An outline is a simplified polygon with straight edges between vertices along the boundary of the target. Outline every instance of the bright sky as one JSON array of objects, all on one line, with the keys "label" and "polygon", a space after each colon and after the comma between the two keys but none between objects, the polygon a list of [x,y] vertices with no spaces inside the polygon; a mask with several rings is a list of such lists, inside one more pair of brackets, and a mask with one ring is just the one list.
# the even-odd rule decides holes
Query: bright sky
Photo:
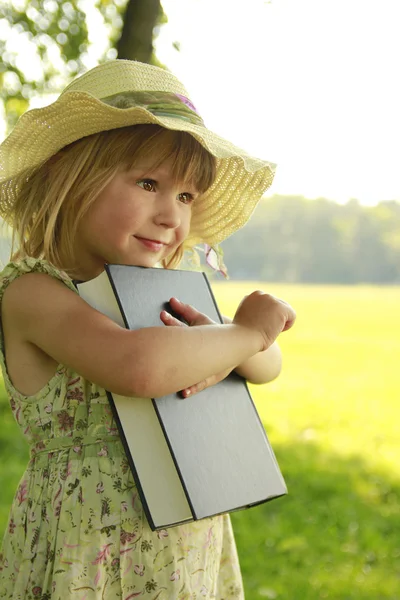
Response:
[{"label": "bright sky", "polygon": [[[169,22],[162,28],[156,44],[157,57],[181,79],[208,126],[246,150],[278,164],[277,175],[269,193],[295,193],[310,197],[324,196],[342,202],[353,197],[368,205],[387,199],[400,199],[400,175],[398,165],[400,157],[400,34],[400,0],[161,0]],[[93,52],[86,62],[88,67],[94,66],[107,38],[97,11],[93,11],[94,0],[80,0],[87,12]],[[19,35],[12,43],[19,48],[19,60],[25,64],[29,56],[29,73],[35,73],[35,61],[30,51],[21,49],[21,39]],[[61,69],[62,63],[57,56],[51,56],[54,67]],[[180,43],[180,53],[171,44],[176,41]]]},{"label": "bright sky", "polygon": [[[157,55],[184,83],[208,126],[248,150],[279,165],[271,193],[299,193],[309,197],[325,196],[341,202],[354,196],[367,205],[386,199],[400,199],[400,34],[400,0],[272,0],[268,3],[263,0],[162,0],[169,22],[162,30],[157,46]],[[170,43],[176,40],[182,45],[180,53],[173,50]]]}]

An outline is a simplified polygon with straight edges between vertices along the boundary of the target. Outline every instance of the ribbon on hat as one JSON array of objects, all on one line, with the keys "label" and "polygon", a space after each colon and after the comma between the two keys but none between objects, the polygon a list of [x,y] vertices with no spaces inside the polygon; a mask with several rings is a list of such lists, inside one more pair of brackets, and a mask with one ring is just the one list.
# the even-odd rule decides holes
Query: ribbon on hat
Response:
[{"label": "ribbon on hat", "polygon": [[101,101],[110,106],[120,109],[127,109],[135,107],[143,108],[155,116],[161,116],[179,118],[190,122],[196,125],[204,126],[204,123],[193,104],[189,99],[182,95],[168,92],[156,91],[130,91],[123,92],[102,98]]},{"label": "ribbon on hat", "polygon": [[186,248],[186,260],[188,265],[194,270],[203,270],[200,257],[199,252],[203,253],[205,257],[205,262],[208,267],[222,275],[225,279],[229,279],[227,268],[224,263],[223,256],[224,254],[222,248],[218,245],[211,246],[206,243],[202,244],[203,245]]}]

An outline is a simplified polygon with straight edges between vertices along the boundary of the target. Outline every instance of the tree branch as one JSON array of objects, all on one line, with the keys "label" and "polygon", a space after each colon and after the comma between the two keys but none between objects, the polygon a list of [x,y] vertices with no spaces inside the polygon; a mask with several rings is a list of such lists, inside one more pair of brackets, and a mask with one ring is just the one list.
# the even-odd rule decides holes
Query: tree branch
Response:
[{"label": "tree branch", "polygon": [[158,19],[159,15],[162,10],[160,0],[129,0],[126,9],[123,21],[124,22],[120,38],[116,46],[119,59],[124,59],[137,60],[141,62],[148,63],[152,63],[153,47],[153,31]]}]

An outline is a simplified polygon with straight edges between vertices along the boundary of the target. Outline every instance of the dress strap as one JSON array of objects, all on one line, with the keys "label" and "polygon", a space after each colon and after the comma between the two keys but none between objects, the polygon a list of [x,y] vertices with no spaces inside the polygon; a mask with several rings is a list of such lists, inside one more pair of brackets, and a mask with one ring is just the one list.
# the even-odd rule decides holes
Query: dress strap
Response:
[{"label": "dress strap", "polygon": [[14,262],[9,262],[0,274],[0,302],[1,302],[5,291],[10,283],[19,277],[25,274],[34,272],[46,274],[54,278],[59,280],[76,293],[78,293],[76,288],[71,280],[66,273],[56,268],[47,261],[43,259],[39,259],[28,257],[22,259]]}]

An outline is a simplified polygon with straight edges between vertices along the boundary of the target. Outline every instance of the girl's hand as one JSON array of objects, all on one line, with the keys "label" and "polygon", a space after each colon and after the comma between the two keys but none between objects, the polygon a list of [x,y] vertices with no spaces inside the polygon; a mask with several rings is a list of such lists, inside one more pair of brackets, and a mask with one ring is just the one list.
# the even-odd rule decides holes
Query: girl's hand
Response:
[{"label": "girl's hand", "polygon": [[[213,324],[217,324],[206,315],[196,310],[192,305],[184,304],[175,298],[171,298],[170,301],[171,309],[188,323],[189,326],[195,326]],[[185,389],[181,392],[184,397],[188,397],[205,389],[213,385],[226,378],[233,369],[233,368],[212,376],[190,387]],[[161,321],[167,326],[173,326],[186,327],[186,325],[166,311],[162,311],[160,314]]]},{"label": "girl's hand", "polygon": [[296,318],[296,314],[293,308],[289,304],[282,300],[258,290],[243,298],[234,316],[233,323],[258,331],[261,335],[261,346],[260,350],[265,350],[271,346],[280,333],[289,329],[293,326]]}]

